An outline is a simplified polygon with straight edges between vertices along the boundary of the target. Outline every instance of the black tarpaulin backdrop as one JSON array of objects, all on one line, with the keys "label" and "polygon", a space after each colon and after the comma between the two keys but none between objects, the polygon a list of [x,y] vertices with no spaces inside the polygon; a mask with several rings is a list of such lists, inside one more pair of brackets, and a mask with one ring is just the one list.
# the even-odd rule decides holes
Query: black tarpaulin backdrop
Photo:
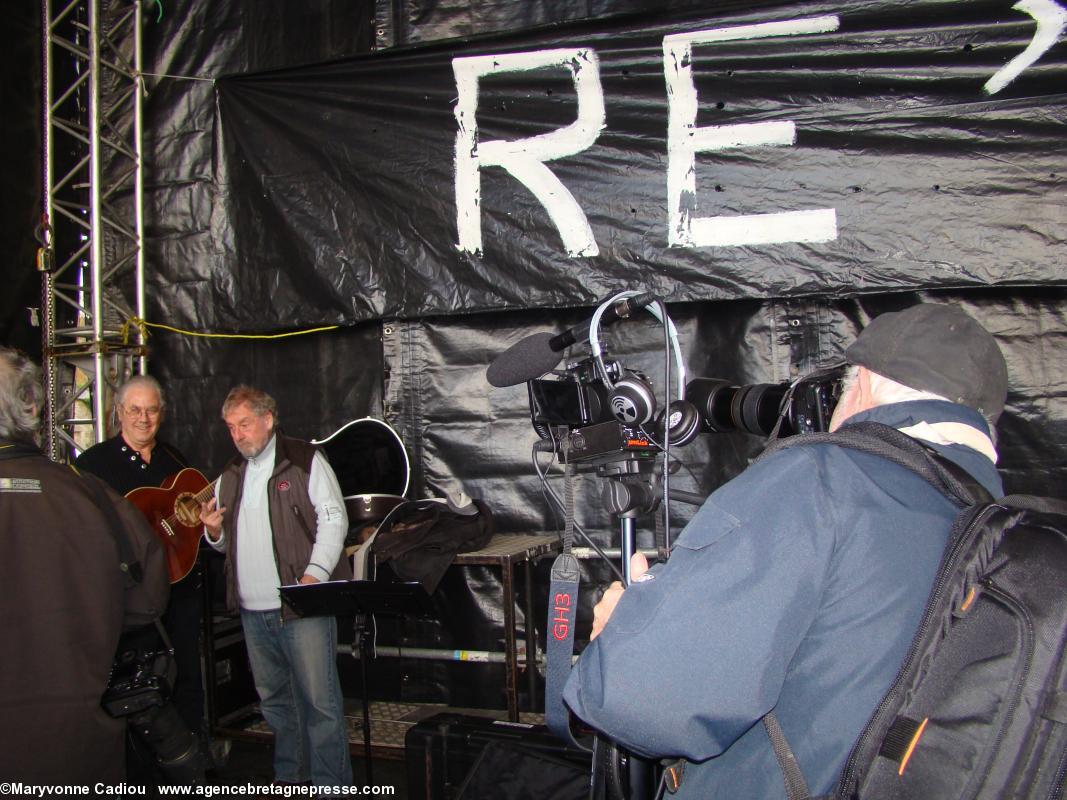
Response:
[{"label": "black tarpaulin backdrop", "polygon": [[[461,490],[490,504],[500,531],[554,531],[563,524],[543,495],[529,457],[536,437],[529,420],[525,388],[492,389],[483,381],[486,361],[534,330],[559,331],[583,319],[585,311],[547,314],[539,311],[453,316],[364,326],[278,342],[217,344],[160,335],[154,338],[163,350],[154,360],[167,385],[181,387],[172,422],[184,448],[208,462],[228,456],[232,449],[217,414],[227,388],[238,380],[254,379],[279,396],[285,428],[303,437],[321,436],[346,420],[372,412],[391,421],[406,443],[414,469],[411,497],[440,496]],[[1009,491],[1022,490],[1064,496],[1067,404],[1067,326],[1065,289],[1050,287],[1014,290],[1009,296],[1000,290],[879,294],[855,299],[740,300],[671,305],[690,373],[745,383],[780,382],[834,358],[872,316],[924,300],[959,303],[995,333],[1007,357],[1012,388],[1000,426],[1001,471]],[[502,650],[499,578],[491,568],[469,568],[449,575],[439,589],[437,601],[444,624],[384,627],[381,641],[426,647]],[[387,660],[376,665],[372,684],[383,696],[502,707],[500,667],[418,661],[397,665]],[[686,465],[672,478],[675,488],[704,494],[741,470],[761,450],[763,439],[743,432],[702,436],[674,454]],[[605,333],[611,352],[626,365],[649,374],[662,400],[661,333],[651,317],[615,325]],[[586,473],[578,479],[575,517],[604,545],[618,545],[618,528],[600,502],[604,479]],[[606,568],[589,561],[582,597],[589,600],[598,581],[610,579]],[[672,503],[672,528],[675,535],[695,510],[690,505]],[[654,521],[648,515],[637,520],[639,543],[650,546]],[[202,425],[191,447],[182,429],[191,415]],[[179,374],[199,360],[211,371],[195,375]],[[534,607],[543,608],[547,582],[539,582]],[[589,623],[588,606],[582,606],[579,632]],[[564,489],[557,472],[551,483],[560,495]],[[546,616],[540,609],[534,619],[539,627]]]},{"label": "black tarpaulin backdrop", "polygon": [[[335,322],[347,328],[278,342],[222,343],[155,334],[153,367],[195,400],[195,414],[175,406],[174,435],[213,466],[231,452],[215,411],[232,382],[252,379],[279,395],[289,432],[315,437],[363,414],[381,415],[398,429],[412,457],[414,498],[462,491],[490,503],[501,531],[552,531],[562,518],[545,498],[530,460],[533,434],[524,386],[492,390],[483,377],[488,363],[532,331],[559,331],[587,317],[590,305],[621,288],[655,291],[670,302],[690,373],[745,383],[784,381],[835,357],[871,316],[924,299],[960,302],[998,336],[1009,360],[1013,390],[1002,424],[1002,466],[1009,488],[1062,494],[1065,394],[1064,270],[1064,47],[1062,38],[1009,86],[990,96],[982,85],[1030,43],[1035,22],[1004,3],[889,3],[775,5],[717,16],[629,18],[413,48],[218,81],[210,208],[193,238],[158,239],[155,280],[171,321],[210,330],[269,331]],[[481,170],[482,255],[457,250],[454,57],[570,47],[596,51],[605,101],[605,126],[592,146],[548,164],[587,215],[599,255],[571,257],[542,203],[499,166]],[[693,47],[698,126],[793,121],[795,144],[697,154],[695,217],[833,208],[838,237],[830,241],[725,247],[668,247],[668,104],[661,43],[665,34],[837,13],[838,32]],[[558,68],[485,78],[477,109],[478,142],[529,137],[571,124],[577,104],[570,72]],[[501,650],[499,580],[490,569],[469,569],[446,578],[438,597],[444,623],[383,631],[384,637],[412,645]],[[502,703],[499,667],[419,662],[379,666],[374,685],[384,694],[473,705]],[[703,495],[742,469],[763,445],[760,437],[736,433],[703,437],[675,454],[683,463],[674,486]],[[608,347],[626,366],[649,373],[662,400],[661,332],[649,316],[611,328]],[[585,474],[577,489],[577,518],[603,544],[617,544],[617,525],[601,505],[602,479]],[[675,534],[694,509],[672,503]],[[590,563],[586,588],[608,578],[606,568]],[[652,519],[637,523],[641,544],[651,543]],[[433,39],[431,12],[418,38]]]},{"label": "black tarpaulin backdrop", "polygon": [[[490,503],[501,531],[550,531],[560,524],[534,476],[525,388],[490,389],[484,368],[510,345],[536,331],[560,331],[586,318],[591,305],[620,289],[653,290],[670,302],[690,374],[748,382],[783,381],[836,356],[870,317],[923,300],[959,302],[997,335],[1008,360],[1012,391],[1000,427],[1003,470],[1009,490],[1065,494],[1067,322],[1064,300],[1065,46],[1062,31],[1032,65],[994,95],[982,90],[987,81],[1028,47],[1038,28],[1033,18],[1005,2],[723,3],[686,15],[607,16],[652,5],[638,2],[500,3],[328,0],[249,3],[217,0],[171,6],[146,30],[146,205],[149,320],[204,332],[269,333],[337,323],[336,330],[276,341],[195,338],[153,329],[149,364],[171,393],[165,434],[210,474],[233,452],[218,415],[223,396],[239,380],[259,384],[278,397],[284,426],[296,436],[321,437],[357,416],[380,415],[398,428],[413,460],[412,498],[461,491]],[[452,58],[572,47],[596,53],[604,99],[604,128],[586,150],[548,163],[587,217],[599,255],[568,256],[556,226],[529,190],[499,167],[481,169],[482,256],[458,251],[454,173],[457,95]],[[826,241],[735,246],[668,246],[668,104],[662,44],[665,34],[836,14],[837,31],[693,46],[698,126],[794,122],[795,143],[696,154],[694,217],[834,208],[837,237]],[[476,116],[479,143],[545,134],[575,120],[576,100],[570,71],[554,68],[484,78]],[[499,580],[489,568],[451,572],[438,594],[445,625],[384,634],[413,645],[502,650]],[[376,693],[473,705],[502,703],[499,667],[384,660],[373,681]],[[763,445],[759,437],[735,433],[703,437],[677,452],[677,487],[704,494],[741,470]],[[648,315],[606,332],[611,353],[650,375],[662,399],[661,333]],[[616,544],[615,524],[600,505],[600,479],[585,474],[578,483],[577,516],[602,544]],[[604,19],[521,32],[519,27],[583,15]],[[372,37],[380,44],[425,43],[364,56]],[[675,534],[693,509],[672,503]],[[444,36],[495,31],[496,37],[440,42]],[[585,596],[608,572],[591,565]],[[642,518],[638,535],[648,543],[653,522]]]},{"label": "black tarpaulin backdrop", "polygon": [[[837,296],[890,289],[1062,283],[1064,207],[1048,200],[1062,189],[1067,47],[1059,40],[1009,84],[991,93],[988,84],[1035,37],[1035,20],[1002,2],[977,3],[804,3],[701,18],[645,18],[623,24],[550,28],[538,34],[413,50],[218,81],[220,179],[226,208],[212,221],[227,271],[204,284],[157,277],[161,287],[188,301],[209,290],[214,304],[181,302],[202,324],[233,328],[403,318],[505,308],[590,304],[621,285],[648,288],[673,301],[806,295]],[[542,201],[500,166],[479,169],[481,255],[458,249],[457,207],[466,195],[456,182],[458,89],[453,60],[569,48],[597,62],[605,109],[602,129],[591,147],[547,163],[587,217],[597,255],[570,256]],[[776,146],[734,146],[696,153],[695,194],[684,201],[695,218],[824,210],[837,228],[826,241],[793,241],[804,229],[767,244],[669,246],[668,164],[685,156],[668,147],[668,75],[675,59],[664,54],[664,36],[821,18],[834,30],[693,45],[690,67],[698,96],[697,130],[717,126],[728,139],[746,126],[793,123],[795,143]],[[477,143],[520,140],[559,130],[575,120],[579,106],[570,69],[561,66],[487,76],[478,83]]]}]

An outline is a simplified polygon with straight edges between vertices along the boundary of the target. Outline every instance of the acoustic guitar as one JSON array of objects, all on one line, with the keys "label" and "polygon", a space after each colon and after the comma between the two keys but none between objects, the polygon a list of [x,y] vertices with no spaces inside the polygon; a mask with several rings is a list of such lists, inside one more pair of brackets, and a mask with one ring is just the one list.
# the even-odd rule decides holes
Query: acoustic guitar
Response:
[{"label": "acoustic guitar", "polygon": [[[324,449],[341,487],[350,522],[356,524],[369,520],[379,520],[404,499],[410,476],[410,467],[406,451],[398,434],[389,424],[370,416],[348,422],[325,439],[311,441]],[[197,469],[185,468],[158,487],[140,487],[125,495],[146,517],[164,546],[171,584],[187,576],[195,564],[203,528],[199,518],[201,504],[214,497],[214,482],[209,482]]]},{"label": "acoustic guitar", "polygon": [[175,584],[189,574],[195,564],[203,528],[200,518],[200,505],[214,497],[214,484],[210,482],[196,469],[186,468],[166,480],[161,487],[141,487],[131,491],[125,496],[146,517],[164,546],[170,582]]}]

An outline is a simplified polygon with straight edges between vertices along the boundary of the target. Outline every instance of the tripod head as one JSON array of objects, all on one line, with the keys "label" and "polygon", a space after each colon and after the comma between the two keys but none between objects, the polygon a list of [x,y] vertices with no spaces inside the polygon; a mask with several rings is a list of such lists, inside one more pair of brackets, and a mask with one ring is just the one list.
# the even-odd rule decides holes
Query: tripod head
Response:
[{"label": "tripod head", "polygon": [[601,497],[604,508],[615,517],[633,519],[644,514],[653,513],[659,506],[661,498],[654,488],[651,474],[653,462],[643,459],[629,459],[600,466],[597,471],[599,476],[609,478],[603,485]]}]

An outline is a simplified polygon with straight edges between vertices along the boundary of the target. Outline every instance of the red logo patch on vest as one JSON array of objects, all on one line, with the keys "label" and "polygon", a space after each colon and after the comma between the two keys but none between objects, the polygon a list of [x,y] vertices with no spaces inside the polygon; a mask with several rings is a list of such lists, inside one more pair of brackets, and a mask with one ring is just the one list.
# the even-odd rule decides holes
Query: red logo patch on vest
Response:
[{"label": "red logo patch on vest", "polygon": [[281,481],[277,487],[279,491],[288,491],[290,488],[290,482],[286,480]]}]

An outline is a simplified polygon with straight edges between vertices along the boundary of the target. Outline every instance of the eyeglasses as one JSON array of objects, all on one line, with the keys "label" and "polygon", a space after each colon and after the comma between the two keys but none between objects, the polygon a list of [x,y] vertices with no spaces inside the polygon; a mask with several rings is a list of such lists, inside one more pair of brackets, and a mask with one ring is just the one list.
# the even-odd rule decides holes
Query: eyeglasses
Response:
[{"label": "eyeglasses", "polygon": [[142,408],[137,406],[122,406],[125,413],[129,416],[135,418],[139,418],[143,415],[149,418],[157,417],[161,412],[160,406],[151,406],[146,408]]}]

